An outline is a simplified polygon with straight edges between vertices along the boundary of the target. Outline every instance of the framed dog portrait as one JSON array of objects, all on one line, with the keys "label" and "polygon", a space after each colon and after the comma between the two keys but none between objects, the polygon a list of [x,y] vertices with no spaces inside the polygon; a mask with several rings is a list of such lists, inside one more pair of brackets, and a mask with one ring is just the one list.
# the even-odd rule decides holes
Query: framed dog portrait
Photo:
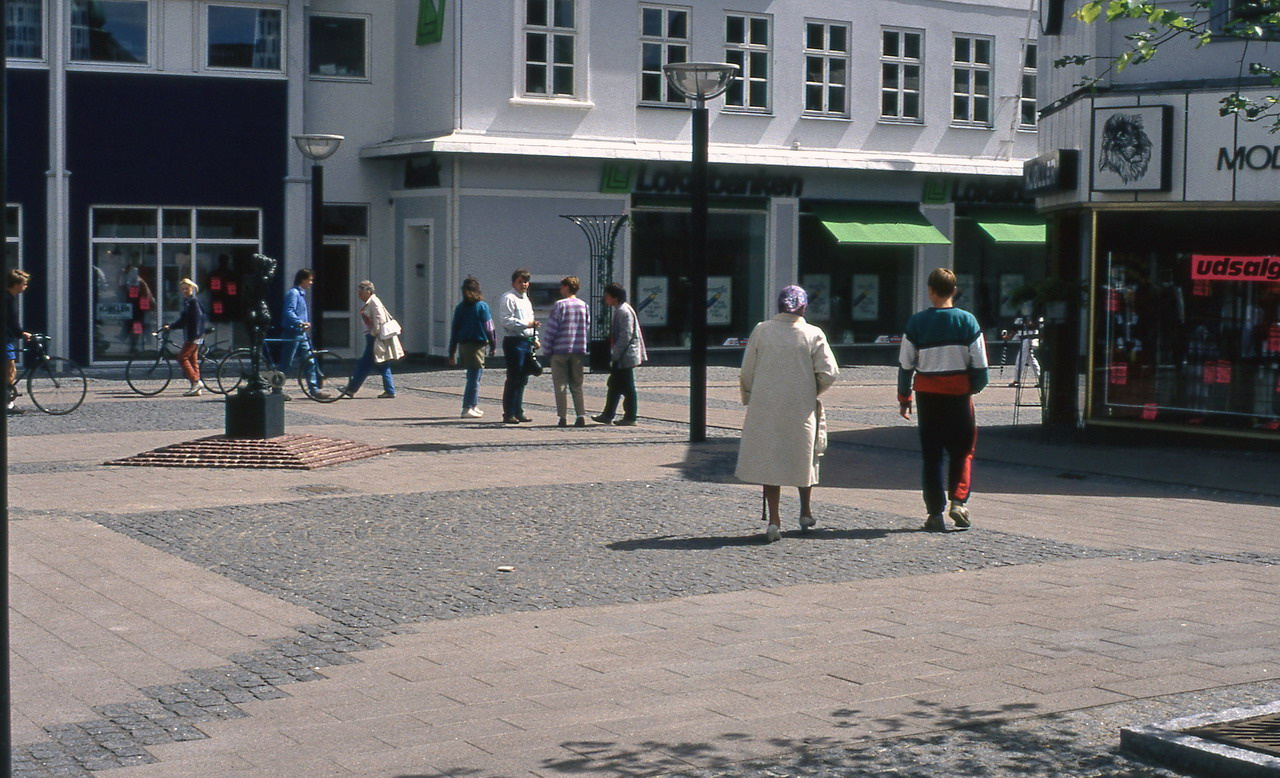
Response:
[{"label": "framed dog portrait", "polygon": [[1171,182],[1172,130],[1172,107],[1167,105],[1136,106],[1093,108],[1091,186],[1093,191],[1113,192],[1169,191]]}]

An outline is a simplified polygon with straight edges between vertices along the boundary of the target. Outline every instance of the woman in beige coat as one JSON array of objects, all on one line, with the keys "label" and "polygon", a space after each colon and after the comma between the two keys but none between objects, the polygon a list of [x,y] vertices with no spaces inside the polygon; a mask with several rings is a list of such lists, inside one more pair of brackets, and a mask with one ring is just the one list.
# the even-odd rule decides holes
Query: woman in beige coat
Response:
[{"label": "woman in beige coat", "polygon": [[390,361],[404,357],[404,351],[397,333],[383,337],[384,325],[394,321],[375,292],[372,281],[364,280],[357,285],[357,295],[362,304],[358,312],[365,329],[366,343],[365,348],[355,367],[350,381],[343,391],[345,395],[354,396],[370,373],[376,370],[382,376],[383,392],[377,397],[387,399],[395,399],[396,391],[392,377]]},{"label": "woman in beige coat", "polygon": [[768,509],[767,542],[777,541],[781,537],[779,507],[781,485],[798,486],[801,504],[799,522],[804,531],[815,525],[810,503],[812,486],[818,482],[818,461],[826,442],[818,396],[833,384],[840,371],[823,332],[803,319],[808,300],[803,288],[788,285],[778,296],[778,314],[756,326],[749,339],[740,374],[741,401],[747,406],[735,475],[742,481],[761,484]]}]

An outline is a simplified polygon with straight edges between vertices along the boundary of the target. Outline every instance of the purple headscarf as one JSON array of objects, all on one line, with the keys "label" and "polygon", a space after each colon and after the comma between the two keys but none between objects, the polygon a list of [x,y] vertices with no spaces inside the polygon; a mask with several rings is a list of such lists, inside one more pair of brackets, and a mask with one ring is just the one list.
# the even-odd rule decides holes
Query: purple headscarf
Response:
[{"label": "purple headscarf", "polygon": [[808,302],[808,297],[804,289],[798,286],[792,285],[784,288],[779,294],[777,302],[779,312],[794,314],[804,310],[807,306]]}]

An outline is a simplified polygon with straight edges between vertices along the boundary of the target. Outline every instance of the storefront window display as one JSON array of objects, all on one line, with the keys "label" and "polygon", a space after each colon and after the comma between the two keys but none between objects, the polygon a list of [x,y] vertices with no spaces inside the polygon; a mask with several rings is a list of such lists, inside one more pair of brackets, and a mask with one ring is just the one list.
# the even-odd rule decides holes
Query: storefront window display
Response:
[{"label": "storefront window display", "polygon": [[[1276,247],[1237,214],[1211,216],[1182,213],[1186,225],[1172,224],[1173,215],[1142,214],[1125,218],[1132,234],[1124,237],[1119,216],[1100,216],[1100,250],[1094,290],[1092,412],[1094,420],[1120,420],[1280,432],[1280,257]],[[1272,224],[1279,213],[1259,214],[1253,224]],[[1149,245],[1141,246],[1133,234],[1144,236]]]},{"label": "storefront window display", "polygon": [[[650,347],[689,347],[688,307],[690,240],[688,211],[632,208],[632,299]],[[708,288],[707,306],[709,345],[718,346],[732,340],[746,338],[755,324],[765,318],[763,279],[765,275],[766,237],[766,214],[761,211],[732,211],[715,209],[709,213]]]},{"label": "storefront window display", "polygon": [[957,218],[954,239],[954,267],[958,281],[956,305],[973,313],[986,333],[989,341],[1001,330],[1013,330],[1016,318],[1029,314],[1043,315],[1043,311],[1028,312],[1014,302],[1016,292],[1046,277],[1047,253],[1043,239],[1038,243],[1025,243],[995,239],[981,227],[981,218]]},{"label": "storefront window display", "polygon": [[133,208],[94,208],[92,214],[93,360],[98,361],[123,359],[152,346],[150,333],[176,316],[181,301],[177,283],[184,277],[191,277],[200,287],[199,297],[204,310],[219,331],[218,339],[239,343],[247,338],[239,324],[240,276],[254,253],[260,252],[260,211],[247,209]]}]

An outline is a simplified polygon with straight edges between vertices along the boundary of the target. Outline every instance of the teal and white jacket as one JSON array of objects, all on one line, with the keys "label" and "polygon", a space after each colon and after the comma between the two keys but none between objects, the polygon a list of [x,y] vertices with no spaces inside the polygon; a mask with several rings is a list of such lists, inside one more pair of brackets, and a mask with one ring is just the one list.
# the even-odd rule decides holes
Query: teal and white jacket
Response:
[{"label": "teal and white jacket", "polygon": [[915,314],[908,320],[899,355],[898,398],[901,403],[910,401],[914,382],[915,391],[937,394],[956,395],[977,394],[988,384],[988,363],[984,338],[976,318],[968,311],[952,307],[926,309]]}]

